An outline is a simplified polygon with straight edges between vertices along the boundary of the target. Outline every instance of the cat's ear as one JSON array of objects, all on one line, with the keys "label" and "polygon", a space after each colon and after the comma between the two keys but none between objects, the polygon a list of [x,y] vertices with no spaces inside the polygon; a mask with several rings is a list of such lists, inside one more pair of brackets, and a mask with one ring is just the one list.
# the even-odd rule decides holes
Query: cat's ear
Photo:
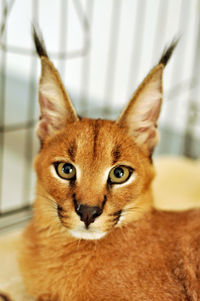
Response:
[{"label": "cat's ear", "polygon": [[49,59],[42,39],[36,32],[33,27],[33,36],[35,44],[36,50],[41,60],[41,68],[42,68],[40,81],[39,86],[39,93],[40,115],[40,119],[38,125],[37,133],[41,141],[43,141],[48,137],[55,135],[56,131],[60,130],[64,127],[66,123],[77,121],[79,120],[71,101],[66,91],[58,73],[54,66]]},{"label": "cat's ear", "polygon": [[159,133],[157,129],[157,122],[160,112],[162,101],[162,77],[164,68],[168,61],[177,43],[177,39],[165,50],[159,62],[149,73],[140,85],[117,121],[118,125],[127,129],[129,133],[134,139],[136,143],[140,146],[147,152],[150,157],[159,139]]}]

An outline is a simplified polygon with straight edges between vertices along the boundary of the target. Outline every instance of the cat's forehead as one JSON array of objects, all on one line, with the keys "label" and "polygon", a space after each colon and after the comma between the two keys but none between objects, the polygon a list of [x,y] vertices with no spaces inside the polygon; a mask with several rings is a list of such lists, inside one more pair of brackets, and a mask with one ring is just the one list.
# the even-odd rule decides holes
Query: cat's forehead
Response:
[{"label": "cat's forehead", "polygon": [[131,137],[129,137],[125,130],[120,128],[114,121],[105,120],[97,119],[96,120],[84,118],[77,122],[71,124],[67,124],[63,131],[56,136],[48,143],[47,147],[52,150],[52,156],[69,156],[72,161],[81,160],[85,160],[85,161],[93,159],[93,161],[100,159],[104,160],[106,159],[111,160],[113,164],[120,159],[124,160],[131,156],[132,157],[137,156],[139,150],[138,149]]}]

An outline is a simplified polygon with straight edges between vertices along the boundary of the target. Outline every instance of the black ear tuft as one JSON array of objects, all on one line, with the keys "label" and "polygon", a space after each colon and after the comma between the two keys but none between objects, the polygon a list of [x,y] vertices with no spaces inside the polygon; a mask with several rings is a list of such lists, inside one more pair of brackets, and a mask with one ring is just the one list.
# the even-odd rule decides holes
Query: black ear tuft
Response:
[{"label": "black ear tuft", "polygon": [[179,38],[175,38],[168,47],[165,48],[161,58],[159,62],[159,64],[164,64],[162,65],[166,66],[176,46],[179,40]]},{"label": "black ear tuft", "polygon": [[42,57],[42,56],[44,57],[48,57],[48,56],[45,46],[44,41],[41,34],[39,34],[36,30],[34,26],[33,25],[32,30],[33,38],[35,46],[36,51],[39,56]]}]

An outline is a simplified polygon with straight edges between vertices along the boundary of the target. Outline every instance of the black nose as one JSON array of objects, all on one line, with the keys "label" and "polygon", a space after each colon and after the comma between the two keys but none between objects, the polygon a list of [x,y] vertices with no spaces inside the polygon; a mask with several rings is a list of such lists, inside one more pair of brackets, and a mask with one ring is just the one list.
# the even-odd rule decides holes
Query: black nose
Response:
[{"label": "black nose", "polygon": [[103,209],[97,206],[90,206],[82,204],[78,204],[75,200],[74,205],[76,213],[80,216],[81,222],[82,220],[85,224],[86,228],[88,228],[90,224],[94,222],[96,218],[102,214],[103,210]]}]

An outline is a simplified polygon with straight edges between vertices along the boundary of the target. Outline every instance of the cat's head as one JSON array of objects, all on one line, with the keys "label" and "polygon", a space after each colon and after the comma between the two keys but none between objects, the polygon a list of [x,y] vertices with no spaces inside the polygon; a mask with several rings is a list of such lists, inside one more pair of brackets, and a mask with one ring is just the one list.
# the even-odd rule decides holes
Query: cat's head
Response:
[{"label": "cat's head", "polygon": [[157,126],[157,120],[159,116],[162,100],[162,78],[163,70],[177,42],[175,42],[165,51],[160,61],[150,72],[136,91],[125,109],[116,121],[86,119],[78,116],[64,87],[57,71],[49,59],[42,41],[34,31],[34,37],[36,48],[41,60],[42,72],[39,87],[40,118],[37,132],[41,142],[41,149],[35,160],[35,166],[38,178],[37,201],[41,210],[48,213],[50,209],[53,213],[51,223],[58,223],[74,237],[84,239],[97,239],[101,238],[116,227],[120,227],[135,221],[152,207],[151,183],[154,176],[154,171],[151,159],[152,152],[158,141],[159,137]]}]

